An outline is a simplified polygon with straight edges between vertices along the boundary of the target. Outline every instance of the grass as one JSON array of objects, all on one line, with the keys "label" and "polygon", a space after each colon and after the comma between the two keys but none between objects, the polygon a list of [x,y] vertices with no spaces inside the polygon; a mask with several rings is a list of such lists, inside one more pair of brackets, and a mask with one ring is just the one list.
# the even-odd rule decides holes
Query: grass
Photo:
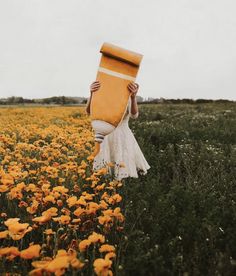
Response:
[{"label": "grass", "polygon": [[122,266],[124,267],[124,275],[234,275],[236,271],[236,188],[236,104],[215,104],[183,105],[141,105],[139,119],[130,121],[130,126],[151,168],[146,176],[136,179],[127,178],[123,192],[124,199],[123,204],[126,211],[126,232],[128,239],[127,247],[123,252]]},{"label": "grass", "polygon": [[[61,249],[69,250],[72,242],[77,244],[88,237],[93,230],[104,234],[107,243],[116,245],[116,257],[109,268],[116,275],[156,275],[160,276],[177,275],[189,276],[194,275],[236,275],[236,161],[236,104],[208,103],[204,104],[173,104],[139,105],[139,119],[130,119],[129,124],[150,166],[147,175],[123,180],[123,186],[112,187],[111,182],[98,177],[93,180],[87,178],[91,172],[86,157],[91,151],[94,140],[91,130],[90,122],[81,107],[70,107],[0,108],[0,173],[8,188],[1,186],[2,191],[0,205],[0,232],[7,231],[5,221],[10,218],[17,217],[21,218],[21,223],[28,223],[33,226],[33,218],[41,216],[43,211],[51,207],[57,207],[59,217],[66,212],[71,220],[77,218],[74,214],[75,206],[68,206],[67,200],[75,195],[80,198],[83,191],[97,194],[93,202],[100,203],[105,191],[109,191],[106,200],[111,210],[119,206],[125,218],[124,222],[116,220],[110,230],[97,221],[102,210],[98,209],[94,215],[88,214],[80,217],[82,223],[61,223],[51,220],[37,226],[19,240],[13,240],[8,236],[4,239],[0,239],[1,247],[16,246],[21,252],[29,246],[31,242],[40,244],[41,250],[39,255],[28,260],[23,260],[18,256],[13,260],[9,260],[4,257],[0,258],[0,274],[5,275],[25,275],[32,270],[31,260],[36,258],[40,262],[45,257],[56,258],[56,253]],[[72,266],[65,266],[65,275],[94,275],[93,263],[96,258],[104,257],[104,253],[98,253],[99,243],[86,250],[77,250],[73,263],[80,261],[84,263],[82,270]],[[62,185],[70,189],[66,192],[59,195],[52,191]],[[33,199],[39,203],[38,207],[29,214],[26,207],[31,206]],[[48,236],[46,243],[44,231],[50,229],[56,232],[53,237]],[[45,195],[58,196],[56,203],[50,202]],[[32,182],[38,189],[36,193],[28,190]],[[121,201],[113,203],[112,196],[122,197]],[[11,178],[4,178],[6,173],[7,177],[14,176],[14,182]],[[103,268],[104,276],[108,268]]]}]

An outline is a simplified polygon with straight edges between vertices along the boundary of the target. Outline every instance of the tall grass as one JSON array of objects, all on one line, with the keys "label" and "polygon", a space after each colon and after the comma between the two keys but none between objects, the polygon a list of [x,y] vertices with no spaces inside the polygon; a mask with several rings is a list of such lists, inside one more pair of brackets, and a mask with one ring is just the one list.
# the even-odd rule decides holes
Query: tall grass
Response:
[{"label": "tall grass", "polygon": [[124,275],[235,275],[236,271],[236,124],[236,104],[167,105],[158,105],[140,106],[140,112],[139,119],[130,121],[130,125],[143,152],[151,167],[147,175],[138,179],[126,179],[123,191],[123,207],[126,211],[126,225],[125,229],[128,241],[123,253],[122,265],[124,269]]}]

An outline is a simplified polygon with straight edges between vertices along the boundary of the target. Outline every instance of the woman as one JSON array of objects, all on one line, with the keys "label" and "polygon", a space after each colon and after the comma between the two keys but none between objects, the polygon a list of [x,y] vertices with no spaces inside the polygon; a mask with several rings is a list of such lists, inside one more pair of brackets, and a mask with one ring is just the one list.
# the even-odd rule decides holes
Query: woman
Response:
[{"label": "woman", "polygon": [[[125,115],[121,123],[108,135],[106,135],[103,141],[100,146],[100,152],[95,156],[93,164],[93,170],[97,170],[107,166],[111,174],[114,174],[115,179],[120,180],[123,178],[130,177],[138,178],[138,173],[145,175],[150,167],[143,154],[128,124],[129,117],[136,120],[139,114],[138,107],[136,99],[136,95],[138,91],[139,85],[131,81],[127,86],[130,92],[128,107]],[[92,95],[95,92],[100,88],[101,84],[99,81],[94,81],[90,86],[90,97],[87,103],[86,110],[87,113],[90,114],[90,106]]]}]

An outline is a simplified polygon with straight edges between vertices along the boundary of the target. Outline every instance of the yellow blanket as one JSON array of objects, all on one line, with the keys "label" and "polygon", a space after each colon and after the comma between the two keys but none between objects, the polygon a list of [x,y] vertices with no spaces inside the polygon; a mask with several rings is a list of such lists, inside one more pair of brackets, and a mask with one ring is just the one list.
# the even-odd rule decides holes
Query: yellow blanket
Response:
[{"label": "yellow blanket", "polygon": [[96,80],[100,81],[101,85],[100,89],[93,94],[91,102],[91,120],[101,120],[109,123],[116,127],[122,119],[127,107],[129,95],[130,93],[127,86],[131,81],[135,81],[143,55],[136,53],[114,45],[109,43],[104,43],[99,51],[103,54],[102,55],[97,74]]}]

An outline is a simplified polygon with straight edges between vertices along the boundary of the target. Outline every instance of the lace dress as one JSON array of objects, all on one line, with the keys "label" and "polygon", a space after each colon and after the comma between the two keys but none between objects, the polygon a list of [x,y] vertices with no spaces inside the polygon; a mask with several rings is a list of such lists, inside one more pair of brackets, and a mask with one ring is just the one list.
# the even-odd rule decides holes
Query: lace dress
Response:
[{"label": "lace dress", "polygon": [[[139,115],[138,111],[134,116],[131,112],[131,98],[129,98],[128,107],[122,121],[120,123],[109,135],[106,135],[103,141],[100,145],[100,149],[99,153],[95,157],[93,163],[93,170],[95,171],[104,167],[108,167],[109,173],[113,175],[115,179],[120,180],[123,178],[130,177],[138,178],[138,172],[143,175],[145,175],[150,167],[143,154],[135,138],[133,133],[129,127],[129,118],[136,119]],[[112,167],[107,164],[112,162],[114,166]]]}]

